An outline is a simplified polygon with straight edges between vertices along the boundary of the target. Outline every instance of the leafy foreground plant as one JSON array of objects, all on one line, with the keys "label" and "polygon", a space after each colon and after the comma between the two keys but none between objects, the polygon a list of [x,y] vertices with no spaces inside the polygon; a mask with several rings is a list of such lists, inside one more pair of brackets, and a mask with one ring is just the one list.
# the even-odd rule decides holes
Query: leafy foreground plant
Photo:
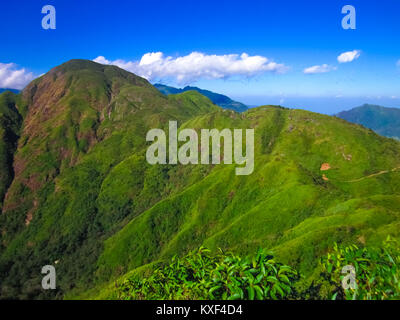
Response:
[{"label": "leafy foreground plant", "polygon": [[202,247],[181,258],[175,256],[170,264],[156,268],[148,278],[140,278],[136,276],[124,281],[118,288],[118,299],[125,299],[226,299],[230,300],[239,299],[288,299],[294,295],[293,285],[299,278],[299,274],[292,268],[276,262],[271,255],[260,249],[256,255],[244,258],[228,253],[221,252],[213,256],[208,249]]},{"label": "leafy foreground plant", "polygon": [[[400,282],[399,284],[400,271],[399,267],[400,261],[400,247],[398,241],[388,237],[381,247],[372,247],[358,248],[355,244],[345,247],[334,245],[333,251],[322,258],[321,263],[323,270],[323,276],[328,280],[329,292],[328,297],[332,299],[363,300],[400,299]],[[342,282],[347,273],[342,273],[342,268],[347,265],[354,267],[356,284],[355,288],[343,289]]]}]

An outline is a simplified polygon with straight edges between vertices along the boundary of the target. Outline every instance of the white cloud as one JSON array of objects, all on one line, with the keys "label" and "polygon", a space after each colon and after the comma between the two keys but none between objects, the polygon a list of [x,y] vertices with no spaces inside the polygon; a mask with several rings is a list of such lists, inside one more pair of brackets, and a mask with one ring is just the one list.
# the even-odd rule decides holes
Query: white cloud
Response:
[{"label": "white cloud", "polygon": [[152,81],[169,78],[175,79],[178,83],[187,83],[195,81],[202,78],[209,79],[225,79],[233,77],[250,77],[267,72],[283,73],[287,71],[288,67],[283,64],[276,63],[263,56],[250,56],[247,54],[208,55],[200,52],[193,52],[185,56],[176,57],[166,56],[161,52],[145,53],[139,61],[130,61],[118,60],[110,61],[101,55],[93,61],[103,64],[115,65]]},{"label": "white cloud", "polygon": [[321,65],[317,65],[306,68],[303,71],[304,74],[313,74],[324,73],[332,71],[337,69],[336,67],[325,64]]},{"label": "white cloud", "polygon": [[20,89],[24,88],[27,84],[35,78],[35,77],[31,72],[27,72],[25,68],[18,69],[15,63],[0,63],[0,87],[3,88]]},{"label": "white cloud", "polygon": [[358,59],[361,53],[361,51],[359,50],[355,50],[351,51],[345,52],[341,54],[337,57],[338,62],[341,63],[345,63],[350,62],[356,59]]}]

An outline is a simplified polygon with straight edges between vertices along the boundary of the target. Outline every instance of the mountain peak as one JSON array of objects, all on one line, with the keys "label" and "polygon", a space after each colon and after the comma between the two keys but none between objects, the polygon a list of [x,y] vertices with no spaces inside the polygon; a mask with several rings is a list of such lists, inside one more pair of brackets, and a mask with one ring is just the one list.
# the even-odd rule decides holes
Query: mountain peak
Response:
[{"label": "mountain peak", "polygon": [[71,59],[54,68],[55,69],[62,67],[64,68],[73,69],[82,69],[89,68],[98,69],[102,68],[103,65],[100,64],[91,60],[81,59]]},{"label": "mountain peak", "polygon": [[139,85],[150,86],[150,83],[145,79],[130,72],[120,68],[114,65],[104,65],[90,60],[80,59],[72,59],[60,65],[55,67],[49,71],[46,75],[54,76],[54,74],[60,74],[68,73],[80,76],[82,76],[82,72],[89,73],[95,73],[102,74],[108,78],[118,77],[133,81],[135,85]]}]

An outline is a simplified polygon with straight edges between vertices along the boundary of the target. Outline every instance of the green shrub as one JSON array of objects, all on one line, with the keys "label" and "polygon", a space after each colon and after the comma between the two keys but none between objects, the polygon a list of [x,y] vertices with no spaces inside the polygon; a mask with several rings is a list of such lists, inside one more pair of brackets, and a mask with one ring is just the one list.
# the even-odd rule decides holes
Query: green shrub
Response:
[{"label": "green shrub", "polygon": [[[323,275],[328,281],[330,288],[330,293],[328,297],[332,299],[363,300],[400,299],[400,282],[399,284],[400,271],[399,267],[400,261],[400,249],[398,241],[388,237],[381,247],[371,247],[359,248],[355,245],[351,245],[346,247],[334,245],[333,251],[322,258],[321,263],[323,271]],[[347,265],[353,265],[355,272],[356,285],[355,289],[343,289],[342,282],[347,273],[342,273],[342,268]]]},{"label": "green shrub", "polygon": [[290,267],[276,262],[271,255],[260,249],[257,254],[246,258],[242,258],[231,253],[222,252],[213,256],[208,249],[203,247],[190,253],[182,258],[175,256],[169,264],[161,266],[155,269],[150,276],[146,278],[135,276],[126,280],[121,284],[117,284],[118,299],[221,299],[226,300],[243,299],[258,300],[269,299],[287,299],[294,296],[293,283],[299,279],[298,273]]}]

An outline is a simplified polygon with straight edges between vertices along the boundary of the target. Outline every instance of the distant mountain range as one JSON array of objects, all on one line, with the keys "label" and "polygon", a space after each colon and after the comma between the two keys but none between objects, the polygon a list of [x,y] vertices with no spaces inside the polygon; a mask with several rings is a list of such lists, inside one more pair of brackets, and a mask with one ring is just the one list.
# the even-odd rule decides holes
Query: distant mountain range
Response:
[{"label": "distant mountain range", "polygon": [[400,109],[396,108],[388,108],[376,105],[365,104],[361,106],[347,111],[343,111],[335,115],[345,120],[362,125],[373,130],[378,133],[384,136],[400,139]]},{"label": "distant mountain range", "polygon": [[0,89],[0,93],[3,93],[5,91],[10,91],[14,93],[19,93],[19,90],[15,89],[1,88]]},{"label": "distant mountain range", "polygon": [[177,88],[161,84],[154,84],[155,87],[161,92],[166,95],[182,93],[188,91],[196,91],[200,93],[208,98],[215,104],[225,109],[230,109],[238,112],[242,112],[247,110],[249,107],[240,102],[235,101],[231,99],[227,96],[220,94],[207,90],[201,89],[197,87],[187,86],[182,89]]}]

